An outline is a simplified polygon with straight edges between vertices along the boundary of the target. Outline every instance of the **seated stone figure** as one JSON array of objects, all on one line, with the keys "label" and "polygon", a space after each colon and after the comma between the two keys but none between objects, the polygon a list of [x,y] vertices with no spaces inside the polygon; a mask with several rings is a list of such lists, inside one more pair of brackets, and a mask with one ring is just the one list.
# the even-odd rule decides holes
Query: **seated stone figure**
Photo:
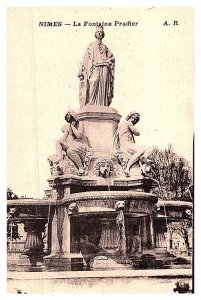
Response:
[{"label": "seated stone figure", "polygon": [[[63,137],[56,141],[56,154],[48,157],[48,161],[50,165],[58,168],[58,175],[62,174],[63,168],[68,168],[67,163],[64,158],[66,157],[72,161],[77,169],[79,175],[85,175],[85,160],[86,154],[91,153],[83,133],[83,124],[78,121],[76,113],[72,110],[69,110],[65,116],[66,124],[62,127]],[[60,171],[61,168],[61,173]]]},{"label": "seated stone figure", "polygon": [[148,158],[152,151],[152,148],[150,148],[136,144],[135,141],[135,136],[139,136],[140,134],[139,130],[137,129],[135,125],[140,120],[140,116],[137,112],[132,112],[127,116],[126,120],[121,123],[115,135],[115,146],[117,151],[118,149],[117,155],[124,170],[125,176],[130,176],[130,169],[134,164],[139,163],[143,175],[147,176],[147,173],[149,173],[151,168],[151,162]]}]

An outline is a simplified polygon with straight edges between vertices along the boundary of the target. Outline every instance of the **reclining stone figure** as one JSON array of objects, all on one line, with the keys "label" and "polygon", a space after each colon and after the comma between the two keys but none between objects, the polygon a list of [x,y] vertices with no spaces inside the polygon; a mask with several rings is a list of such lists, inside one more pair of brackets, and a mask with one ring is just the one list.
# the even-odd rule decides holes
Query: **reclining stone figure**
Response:
[{"label": "reclining stone figure", "polygon": [[76,113],[72,110],[69,110],[65,116],[66,124],[62,127],[63,137],[56,141],[56,154],[48,156],[48,161],[53,169],[56,169],[56,173],[58,172],[58,175],[61,175],[65,169],[70,169],[70,164],[66,160],[66,156],[72,162],[73,162],[78,171],[79,176],[85,175],[86,163],[89,160],[85,158],[91,154],[91,152],[87,144],[86,138],[83,133],[83,124],[78,121]]},{"label": "reclining stone figure", "polygon": [[135,126],[140,119],[140,115],[136,112],[132,112],[127,116],[126,120],[121,123],[116,133],[115,132],[114,142],[117,153],[116,155],[119,159],[123,169],[126,176],[130,176],[130,169],[134,164],[139,163],[140,167],[141,167],[142,175],[147,176],[151,169],[151,162],[148,158],[152,151],[152,148],[150,148],[136,144],[135,141],[135,136],[139,136],[140,134],[139,130]]}]

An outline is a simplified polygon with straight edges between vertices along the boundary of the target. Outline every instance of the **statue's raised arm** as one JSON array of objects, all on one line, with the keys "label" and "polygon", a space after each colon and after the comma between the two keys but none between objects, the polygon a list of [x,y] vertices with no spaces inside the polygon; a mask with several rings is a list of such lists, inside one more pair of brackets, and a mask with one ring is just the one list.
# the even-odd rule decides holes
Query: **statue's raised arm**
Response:
[{"label": "statue's raised arm", "polygon": [[90,105],[109,106],[112,102],[114,86],[114,79],[115,59],[111,51],[101,42],[105,35],[104,31],[102,26],[97,26],[95,34],[96,41],[90,44],[85,53],[82,61],[80,65],[78,76],[80,80],[80,107],[84,106],[88,104]]}]

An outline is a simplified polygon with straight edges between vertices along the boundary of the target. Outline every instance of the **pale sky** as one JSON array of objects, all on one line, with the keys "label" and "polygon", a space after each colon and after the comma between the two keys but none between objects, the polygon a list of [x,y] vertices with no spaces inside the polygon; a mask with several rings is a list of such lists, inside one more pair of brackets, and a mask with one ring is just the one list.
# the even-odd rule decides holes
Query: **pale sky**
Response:
[{"label": "pale sky", "polygon": [[[193,17],[193,8],[157,8],[149,10],[145,8],[106,8],[87,9],[58,8],[9,8],[8,13],[8,179],[8,185],[19,195],[25,195],[33,197],[44,197],[44,188],[48,186],[47,179],[50,175],[47,157],[55,152],[55,140],[61,136],[61,128],[64,123],[64,115],[68,108],[79,109],[79,82],[77,75],[80,62],[85,50],[94,39],[95,26],[65,26],[64,23],[91,21],[89,22],[102,21],[109,22],[120,21],[124,22],[131,21],[138,22],[138,26],[117,26],[105,27],[105,37],[102,42],[107,45],[114,55],[116,60],[115,71],[114,96],[111,106],[121,114],[123,120],[130,111],[138,111],[141,115],[139,126],[142,135],[135,141],[140,144],[157,146],[163,150],[170,142],[178,154],[182,155],[192,163],[192,143],[194,130],[193,111],[194,96],[193,59],[194,40]],[[63,25],[59,27],[39,27],[39,21],[62,21]],[[162,26],[166,20],[171,24],[177,19],[180,25],[176,26]]]}]

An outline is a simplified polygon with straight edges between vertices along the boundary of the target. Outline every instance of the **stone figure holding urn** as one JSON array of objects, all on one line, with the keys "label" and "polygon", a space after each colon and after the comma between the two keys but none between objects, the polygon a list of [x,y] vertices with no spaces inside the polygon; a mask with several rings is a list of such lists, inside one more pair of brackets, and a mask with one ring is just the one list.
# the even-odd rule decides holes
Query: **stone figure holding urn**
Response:
[{"label": "stone figure holding urn", "polygon": [[111,104],[113,96],[114,80],[114,75],[115,59],[113,55],[107,47],[107,46],[102,43],[102,39],[105,37],[104,31],[102,26],[97,26],[95,34],[96,42],[91,43],[87,49],[81,62],[78,76],[80,80],[80,108],[88,104],[91,105],[108,106]]}]

